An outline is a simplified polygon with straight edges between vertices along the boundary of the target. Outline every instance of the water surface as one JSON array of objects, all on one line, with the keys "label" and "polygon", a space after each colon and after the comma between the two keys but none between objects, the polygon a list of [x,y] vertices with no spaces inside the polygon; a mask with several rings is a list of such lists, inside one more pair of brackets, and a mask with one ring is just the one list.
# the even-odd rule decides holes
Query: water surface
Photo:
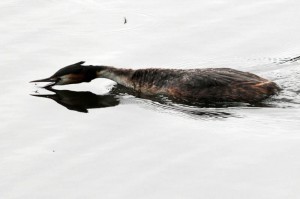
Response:
[{"label": "water surface", "polygon": [[[300,168],[300,122],[300,69],[299,60],[281,61],[299,56],[299,2],[286,0],[240,1],[233,0],[187,1],[162,0],[158,1],[80,1],[17,1],[5,0],[0,2],[0,52],[2,72],[0,102],[0,198],[7,198],[223,198],[299,198]],[[55,87],[56,91],[47,91],[27,82],[49,76],[62,67],[82,60],[94,65],[109,65],[134,68],[159,67],[183,68],[226,67],[252,72],[274,81],[284,89],[280,94],[256,106],[244,104],[216,107],[198,107],[140,98],[125,92],[111,93],[115,83],[108,80],[98,79],[88,84],[84,84]],[[37,98],[31,95],[45,95]]]}]

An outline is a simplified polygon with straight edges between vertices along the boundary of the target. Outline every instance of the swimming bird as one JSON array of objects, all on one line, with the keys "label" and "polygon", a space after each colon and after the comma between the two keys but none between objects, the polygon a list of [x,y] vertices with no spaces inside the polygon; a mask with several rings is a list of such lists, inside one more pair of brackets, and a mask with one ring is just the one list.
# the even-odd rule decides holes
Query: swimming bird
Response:
[{"label": "swimming bird", "polygon": [[244,102],[253,103],[261,101],[272,95],[276,94],[281,90],[276,83],[258,76],[252,73],[226,68],[182,69],[161,69],[157,68],[139,69],[136,70],[132,69],[117,68],[109,66],[102,66],[84,65],[82,61],[77,63],[67,66],[58,70],[55,74],[48,78],[32,81],[30,82],[51,82],[45,87],[51,87],[55,85],[59,85],[74,84],[84,82],[89,82],[96,78],[105,78],[113,80],[117,83],[144,95],[154,96],[155,95],[163,95],[175,100],[186,102]]}]

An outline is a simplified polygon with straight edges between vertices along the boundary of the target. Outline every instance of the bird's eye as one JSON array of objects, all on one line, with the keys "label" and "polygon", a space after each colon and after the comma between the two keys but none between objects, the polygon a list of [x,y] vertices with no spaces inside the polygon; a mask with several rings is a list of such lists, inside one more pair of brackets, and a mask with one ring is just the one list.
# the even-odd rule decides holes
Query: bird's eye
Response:
[{"label": "bird's eye", "polygon": [[53,78],[53,81],[57,82],[56,83],[62,80],[61,79],[60,77],[55,77],[57,78]]}]

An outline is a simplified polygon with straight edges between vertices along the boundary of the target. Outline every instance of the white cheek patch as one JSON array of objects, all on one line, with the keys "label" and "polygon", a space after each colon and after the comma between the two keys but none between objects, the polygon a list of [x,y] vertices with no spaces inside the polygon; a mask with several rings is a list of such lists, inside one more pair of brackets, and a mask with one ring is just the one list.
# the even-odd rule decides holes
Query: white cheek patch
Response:
[{"label": "white cheek patch", "polygon": [[61,79],[63,82],[67,82],[71,81],[70,77],[68,76],[70,75],[65,75],[61,77]]},{"label": "white cheek patch", "polygon": [[70,80],[69,75],[65,75],[60,77],[60,81],[56,83],[58,84],[56,85],[60,85],[69,84],[71,83],[71,78]]}]

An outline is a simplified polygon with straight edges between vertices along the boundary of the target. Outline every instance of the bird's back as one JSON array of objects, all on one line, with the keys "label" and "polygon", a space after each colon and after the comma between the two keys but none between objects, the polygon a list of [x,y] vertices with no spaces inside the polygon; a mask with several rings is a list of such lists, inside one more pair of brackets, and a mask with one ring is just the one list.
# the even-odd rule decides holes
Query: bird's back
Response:
[{"label": "bird's back", "polygon": [[254,101],[258,101],[276,93],[280,89],[275,83],[248,72],[245,72],[227,68],[208,68],[206,69],[190,69],[186,70],[174,69],[141,69],[134,72],[131,78],[135,90],[148,94],[164,94],[174,98],[186,100],[199,101],[215,100],[218,101],[243,101],[247,102]]}]

